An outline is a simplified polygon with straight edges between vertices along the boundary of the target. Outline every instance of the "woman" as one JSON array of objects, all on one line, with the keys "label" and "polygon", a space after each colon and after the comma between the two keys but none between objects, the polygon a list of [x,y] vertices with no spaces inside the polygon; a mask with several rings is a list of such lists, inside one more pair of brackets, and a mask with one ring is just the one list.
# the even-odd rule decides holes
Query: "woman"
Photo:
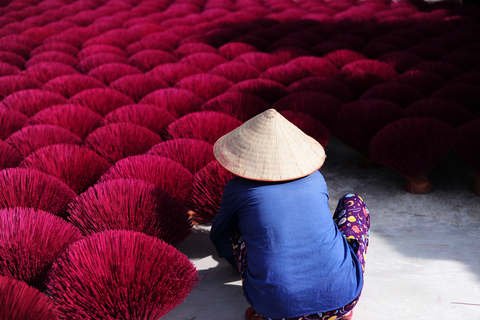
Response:
[{"label": "woman", "polygon": [[353,194],[342,197],[332,218],[328,203],[328,191],[324,178],[318,169],[323,165],[325,158],[324,148],[312,138],[308,136],[272,108],[258,115],[219,139],[214,146],[214,154],[221,165],[237,176],[227,183],[217,215],[213,221],[210,236],[220,256],[226,258],[241,274],[244,295],[251,306],[246,312],[246,319],[351,319],[352,310],[358,301],[363,285],[364,255],[368,246],[369,216],[368,210],[361,198]]}]

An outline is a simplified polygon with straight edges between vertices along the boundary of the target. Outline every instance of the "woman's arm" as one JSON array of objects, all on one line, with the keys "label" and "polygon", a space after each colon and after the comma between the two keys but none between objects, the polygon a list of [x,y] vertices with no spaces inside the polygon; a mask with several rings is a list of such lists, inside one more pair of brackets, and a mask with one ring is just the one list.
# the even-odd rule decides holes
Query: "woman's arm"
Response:
[{"label": "woman's arm", "polygon": [[215,217],[212,222],[212,225],[210,233],[210,238],[216,249],[219,256],[226,259],[231,265],[235,267],[233,255],[233,252],[230,233],[231,235],[232,228],[235,222],[235,219],[232,206],[228,195],[227,186],[224,191],[220,207]]}]

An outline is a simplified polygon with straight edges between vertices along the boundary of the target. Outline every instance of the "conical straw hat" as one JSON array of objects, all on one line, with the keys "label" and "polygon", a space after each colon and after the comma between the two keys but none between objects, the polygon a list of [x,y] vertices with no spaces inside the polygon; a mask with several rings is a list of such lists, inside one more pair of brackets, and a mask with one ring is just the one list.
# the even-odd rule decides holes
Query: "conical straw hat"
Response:
[{"label": "conical straw hat", "polygon": [[264,181],[284,181],[296,179],[309,175],[322,166],[326,157],[323,147],[314,139],[303,132],[274,109],[270,109],[245,122],[244,124],[218,139],[214,146],[214,154],[219,163],[234,174],[248,179]]}]

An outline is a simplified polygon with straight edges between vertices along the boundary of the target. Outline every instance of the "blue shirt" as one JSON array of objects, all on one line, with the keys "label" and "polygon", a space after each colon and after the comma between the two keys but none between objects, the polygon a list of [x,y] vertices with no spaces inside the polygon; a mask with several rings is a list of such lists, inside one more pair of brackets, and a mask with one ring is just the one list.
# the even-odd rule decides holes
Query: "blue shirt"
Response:
[{"label": "blue shirt", "polygon": [[264,317],[275,318],[283,318],[299,316],[337,309],[346,305],[356,298],[361,291],[363,284],[362,268],[353,251],[333,220],[328,203],[328,192],[325,180],[318,170],[310,175],[296,180],[284,182],[262,182],[237,177],[228,182],[224,191],[221,204],[211,228],[210,237],[219,254],[233,264],[233,255],[230,234],[233,225],[237,224],[245,242],[248,264],[243,284],[245,297],[250,305]]}]

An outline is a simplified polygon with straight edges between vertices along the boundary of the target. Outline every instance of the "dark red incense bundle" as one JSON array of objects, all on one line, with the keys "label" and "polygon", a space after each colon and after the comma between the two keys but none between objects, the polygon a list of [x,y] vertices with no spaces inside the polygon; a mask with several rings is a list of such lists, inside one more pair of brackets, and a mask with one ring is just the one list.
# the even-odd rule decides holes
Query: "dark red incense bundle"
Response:
[{"label": "dark red incense bundle", "polygon": [[42,84],[35,80],[28,77],[17,75],[11,75],[9,76],[4,76],[0,77],[0,99],[2,100],[6,97],[14,93],[14,92],[31,89],[37,89],[41,88]]},{"label": "dark red incense bundle", "polygon": [[298,127],[304,132],[316,140],[324,147],[326,147],[332,135],[325,125],[311,116],[305,113],[299,111],[285,110],[280,112],[284,117]]},{"label": "dark red incense bundle", "polygon": [[53,263],[67,248],[70,244],[81,239],[82,235],[75,227],[61,218],[45,211],[28,208],[17,208],[0,209],[0,256],[0,275],[20,280],[42,291],[46,288],[45,282],[46,276]]},{"label": "dark red incense bundle", "polygon": [[[37,26],[39,27],[34,27],[30,28],[23,32],[22,31],[22,35],[24,35],[30,38],[31,38],[38,43],[42,43],[45,39],[57,33],[55,30],[47,27],[43,27]],[[35,16],[28,18],[33,20]]]},{"label": "dark red incense bundle", "polygon": [[243,121],[221,112],[211,111],[198,111],[186,115],[178,119],[170,124],[167,129],[168,136],[174,139],[183,138],[197,139],[213,144],[222,136],[241,125]]},{"label": "dark red incense bundle", "polygon": [[120,78],[111,83],[110,83],[109,87],[118,91],[126,95],[136,102],[140,101],[143,98],[150,93],[154,91],[159,89],[168,87],[168,83],[158,78],[151,76],[147,76],[143,74],[136,74],[132,75],[128,75]]},{"label": "dark red incense bundle", "polygon": [[149,182],[160,188],[184,203],[192,190],[193,176],[191,172],[176,161],[164,157],[152,155],[139,155],[126,158],[119,161],[106,172],[98,181],[103,182],[109,180],[122,178],[127,179],[137,179]]},{"label": "dark red incense bundle", "polygon": [[21,153],[22,157],[26,157],[31,153],[41,148],[49,145],[65,143],[78,145],[82,143],[82,140],[75,134],[63,128],[53,125],[45,125],[37,125],[27,126],[9,136],[5,141],[7,143],[14,147]]},{"label": "dark red incense bundle", "polygon": [[32,153],[21,162],[19,166],[24,168],[37,170],[53,176],[57,178],[69,186],[74,191],[78,194],[84,191],[98,180],[111,166],[109,162],[88,148],[69,144],[57,144],[44,147]]},{"label": "dark red incense bundle", "polygon": [[335,79],[345,83],[356,96],[359,96],[372,87],[376,85],[390,80],[399,74],[394,69],[386,63],[375,60],[358,60],[343,66],[340,70]]},{"label": "dark red incense bundle", "polygon": [[[111,230],[95,234],[81,241],[76,242],[54,265],[50,274],[47,292],[55,304],[61,319],[116,319],[123,317],[134,319],[156,320],[163,316],[182,302],[198,283],[198,277],[194,266],[185,255],[163,241],[139,232]],[[129,295],[125,294],[125,288],[129,288]]]},{"label": "dark red incense bundle", "polygon": [[0,140],[4,140],[8,138],[11,134],[20,130],[28,120],[27,116],[23,114],[12,109],[8,109],[0,104]]},{"label": "dark red incense bundle", "polygon": [[454,147],[454,151],[463,159],[472,170],[474,174],[475,178],[474,182],[472,185],[471,189],[476,195],[480,196],[480,167],[478,159],[480,159],[480,119],[475,119],[465,124],[458,129],[459,138],[457,142]]},{"label": "dark red incense bundle", "polygon": [[83,140],[87,135],[100,126],[103,125],[103,120],[101,116],[87,107],[71,104],[62,104],[54,106],[42,110],[37,113],[25,123],[26,126],[44,124],[54,125],[68,130],[76,135]]},{"label": "dark red incense bundle", "polygon": [[293,47],[282,47],[271,51],[270,53],[273,54],[279,58],[282,64],[286,64],[292,60],[302,57],[311,56],[311,52],[304,49]]},{"label": "dark red incense bundle", "polygon": [[[278,100],[273,106],[276,110],[282,111],[286,110],[299,111],[310,115],[330,129],[334,119],[335,115],[343,104],[343,102],[328,94],[312,91],[306,91],[304,92],[298,92],[292,93]],[[322,103],[318,103],[320,100]]]},{"label": "dark red incense bundle", "polygon": [[405,117],[405,111],[397,105],[387,100],[373,100],[363,99],[348,103],[342,106],[336,115],[334,123],[332,127],[333,134],[361,155],[355,165],[362,168],[374,166],[379,166],[371,160],[369,155],[368,148],[371,139],[378,131],[390,123]]},{"label": "dark red incense bundle", "polygon": [[6,76],[17,75],[21,73],[21,69],[15,66],[8,63],[0,62],[0,76]]},{"label": "dark red incense bundle", "polygon": [[52,92],[46,91],[39,89],[28,89],[15,92],[4,98],[0,105],[1,106],[17,111],[29,117],[33,116],[38,112],[44,109],[57,104],[61,104],[66,102],[66,98],[58,94]]},{"label": "dark red incense bundle", "polygon": [[428,96],[448,83],[446,80],[439,75],[435,73],[423,70],[410,70],[394,78],[393,81],[397,82],[401,82],[409,85],[415,88],[419,91],[426,96]]},{"label": "dark red incense bundle", "polygon": [[297,38],[291,37],[285,37],[278,40],[277,40],[270,45],[267,50],[269,52],[273,52],[279,49],[288,48],[294,48],[301,49],[307,51],[311,50],[311,45],[307,43],[307,42]]},{"label": "dark red incense bundle", "polygon": [[189,64],[167,63],[168,64],[163,64],[156,67],[145,74],[148,76],[152,76],[167,82],[171,86],[175,85],[179,81],[184,78],[191,75],[196,74],[202,73],[201,70]]},{"label": "dark red incense bundle", "polygon": [[[59,24],[61,25],[56,25],[59,32],[58,33],[59,38],[67,39],[69,37],[73,39],[72,41],[67,41],[68,42],[74,42],[78,41],[80,45],[89,39],[99,35],[99,31],[89,27],[77,26],[74,25],[69,28],[65,28],[65,25]],[[78,6],[77,10],[72,8],[76,14],[77,13],[76,17],[81,18],[88,18],[88,14],[81,12],[84,10],[90,10],[95,8],[95,5],[78,2]],[[70,6],[63,7],[63,16],[68,16]],[[70,16],[70,19],[61,19],[61,21],[73,21],[76,19]],[[93,12],[89,12],[90,14],[90,19],[95,19],[95,15]],[[48,43],[52,43],[55,38],[56,37],[52,37],[47,40]],[[94,22],[92,20],[91,22],[87,22],[87,24]],[[75,13],[71,12],[72,16]],[[66,42],[66,41],[59,41],[60,42]]]},{"label": "dark red incense bundle", "polygon": [[69,219],[85,235],[91,235],[98,232],[109,230],[128,230],[140,232],[160,239],[172,245],[176,245],[183,241],[191,234],[192,228],[187,210],[181,203],[166,192],[145,181],[128,179],[115,179],[96,184],[73,200],[68,209]]},{"label": "dark red incense bundle", "polygon": [[480,86],[462,83],[451,83],[446,86],[438,90],[430,96],[436,98],[441,98],[457,102],[466,108],[470,111],[475,114],[480,111],[479,98],[480,100]]},{"label": "dark red incense bundle", "polygon": [[391,82],[381,83],[376,85],[367,90],[364,94],[361,95],[360,99],[378,99],[390,101],[402,107],[406,107],[412,103],[425,97],[421,92],[414,87],[408,84],[401,82],[389,81]]},{"label": "dark red incense bundle", "polygon": [[415,194],[424,194],[433,191],[433,186],[429,181],[427,175],[450,150],[457,140],[458,135],[455,128],[444,122],[433,118],[417,117],[410,117],[398,120],[388,125],[379,131],[372,139],[370,143],[369,150],[370,157],[374,160],[395,171],[400,174],[409,181],[404,187],[407,192]]},{"label": "dark red incense bundle", "polygon": [[160,50],[143,50],[136,53],[129,58],[129,63],[133,66],[139,69],[144,72],[148,72],[155,67],[167,63],[173,63],[177,62],[177,58],[170,53]]},{"label": "dark red incense bundle", "polygon": [[[156,39],[150,38],[146,38],[148,37],[155,36],[156,32],[144,38],[129,45],[125,48],[125,52],[130,56],[131,56],[138,52],[145,50],[161,50],[167,52],[173,52],[174,48],[171,44]],[[173,33],[170,34],[173,36]],[[164,32],[161,34],[165,34]]]},{"label": "dark red incense bundle", "polygon": [[347,50],[356,52],[357,50],[355,49],[350,45],[346,43],[338,41],[331,40],[327,40],[324,42],[314,45],[310,52],[317,56],[324,57],[329,53],[341,50]]},{"label": "dark red incense bundle", "polygon": [[392,51],[379,56],[377,60],[381,61],[388,64],[392,67],[399,73],[403,73],[413,66],[423,61],[421,58],[413,53],[405,51]]},{"label": "dark red incense bundle", "polygon": [[250,79],[238,83],[232,86],[227,92],[237,92],[255,95],[264,100],[268,103],[272,104],[283,97],[288,94],[287,88],[281,84],[271,80],[261,79]]},{"label": "dark red incense bundle", "polygon": [[309,56],[301,57],[292,60],[287,64],[292,64],[308,70],[313,76],[319,76],[331,78],[335,76],[338,72],[337,67],[328,60],[324,58],[315,57]]},{"label": "dark red incense bundle", "polygon": [[214,74],[225,78],[234,83],[237,83],[245,80],[258,78],[261,73],[258,69],[250,65],[244,63],[236,62],[228,62],[217,66],[212,69],[207,73]]},{"label": "dark red incense bundle", "polygon": [[0,276],[0,304],[2,307],[0,310],[0,319],[21,320],[27,319],[46,320],[57,320],[57,315],[54,309],[54,304],[46,295],[35,288],[28,286],[25,282],[6,277]]},{"label": "dark red incense bundle", "polygon": [[352,99],[352,94],[347,86],[343,83],[335,79],[318,76],[314,77],[309,77],[297,81],[288,86],[289,92],[316,91],[328,94],[333,96],[336,98],[345,102]]},{"label": "dark red incense bundle", "polygon": [[62,52],[48,51],[50,52],[46,52],[40,53],[32,57],[26,61],[25,66],[27,69],[37,64],[45,62],[55,62],[67,65],[74,68],[78,64],[78,60],[74,57],[66,53]]},{"label": "dark red incense bundle", "polygon": [[219,48],[218,49],[218,53],[223,56],[228,60],[232,60],[240,55],[245,53],[259,51],[255,47],[249,44],[244,43],[240,42],[231,42],[226,44],[225,44]]},{"label": "dark red incense bundle", "polygon": [[64,75],[75,74],[79,73],[77,70],[70,66],[62,63],[54,62],[42,62],[31,66],[23,71],[21,74],[31,78],[43,84],[56,77]]},{"label": "dark red incense bundle", "polygon": [[175,120],[174,116],[164,108],[155,105],[145,104],[133,104],[131,105],[123,106],[107,114],[104,119],[106,124],[121,123],[133,123],[144,127],[154,132],[161,137],[165,137],[167,126]]},{"label": "dark red incense bundle", "polygon": [[476,70],[472,71],[467,73],[465,73],[457,77],[450,81],[450,83],[464,83],[469,84],[476,85],[480,84],[480,70],[478,71],[474,71]]},{"label": "dark red incense bundle", "polygon": [[452,52],[447,54],[442,57],[442,61],[446,61],[458,67],[467,72],[476,67],[480,64],[480,54],[471,53],[467,52]]},{"label": "dark red incense bundle", "polygon": [[220,205],[224,189],[228,181],[235,176],[224,168],[216,161],[216,160],[209,163],[195,174],[194,179],[192,192],[188,200],[187,206],[194,212],[191,211],[192,219],[198,223],[207,223],[212,221],[216,214]]},{"label": "dark red incense bundle", "polygon": [[22,56],[23,58],[28,59],[30,51],[38,44],[32,39],[19,35],[15,34],[11,34],[0,38],[0,50],[3,51],[12,52]]},{"label": "dark red incense bundle", "polygon": [[84,141],[84,145],[96,152],[111,163],[115,163],[121,159],[131,156],[142,154],[149,150],[153,146],[161,142],[162,140],[157,134],[150,130],[137,124],[129,123],[115,123],[100,127],[87,136]]},{"label": "dark red incense bundle", "polygon": [[448,53],[448,51],[437,45],[433,44],[426,43],[423,43],[416,45],[407,49],[406,51],[414,54],[427,61],[433,61],[441,59],[442,57]]},{"label": "dark red incense bundle", "polygon": [[143,73],[137,68],[128,64],[118,63],[107,63],[99,66],[95,68],[88,72],[88,76],[93,77],[101,81],[107,85],[116,80],[124,76],[138,74]]},{"label": "dark red incense bundle", "polygon": [[[265,51],[267,50],[270,44],[269,42],[262,38],[258,36],[247,34],[246,35],[242,35],[234,38],[231,40],[233,42],[242,43],[253,46],[255,48],[260,52]],[[253,66],[257,67],[256,65]]]},{"label": "dark red incense bundle", "polygon": [[[99,35],[91,38],[87,40],[83,43],[83,47],[87,47],[91,45],[95,45],[106,44],[115,46],[119,48],[124,49],[128,46],[129,42],[125,40],[121,37],[115,36],[110,36],[105,33],[103,33]],[[100,32],[105,31],[107,30],[100,30]],[[90,27],[95,28],[93,24],[92,26]]]},{"label": "dark red incense bundle", "polygon": [[76,55],[80,62],[88,57],[100,54],[112,54],[127,59],[128,57],[124,50],[115,46],[104,44],[101,44],[97,45],[93,45],[86,47],[85,47]]},{"label": "dark red incense bundle", "polygon": [[104,89],[100,88],[95,88],[82,91],[71,97],[68,102],[72,104],[77,104],[88,108],[102,116],[104,116],[110,112],[122,106],[127,105],[133,104],[134,102],[131,98],[120,92],[113,89],[107,88]]},{"label": "dark red incense bundle", "polygon": [[181,59],[178,63],[186,63],[192,65],[197,68],[203,71],[203,72],[207,72],[216,66],[229,61],[220,55],[215,53],[203,52],[199,53],[195,53],[187,56]]},{"label": "dark red incense bundle", "polygon": [[75,74],[71,75],[60,76],[55,78],[49,81],[43,85],[43,89],[49,91],[60,94],[68,99],[81,91],[96,88],[105,88],[105,84],[95,78],[79,74]]},{"label": "dark red incense bundle", "polygon": [[78,64],[76,68],[82,73],[87,74],[91,71],[100,66],[111,63],[115,63],[128,64],[128,59],[123,56],[111,53],[97,53],[99,54],[94,54],[87,56],[81,60]]},{"label": "dark red incense bundle", "polygon": [[20,69],[24,68],[24,67],[26,60],[22,56],[15,53],[6,51],[2,51],[1,53],[0,51],[0,61],[14,66]]},{"label": "dark red incense bundle", "polygon": [[271,67],[281,64],[281,60],[277,56],[273,54],[262,52],[249,52],[239,55],[231,61],[245,63],[253,66],[259,70],[264,71]]},{"label": "dark red incense bundle", "polygon": [[451,100],[439,98],[427,98],[416,101],[404,109],[408,116],[436,118],[449,124],[456,128],[472,120],[475,116],[471,112],[460,104]]},{"label": "dark red incense bundle", "polygon": [[182,79],[176,83],[175,88],[188,90],[194,93],[204,99],[207,100],[211,99],[225,92],[234,85],[234,83],[223,77],[213,74],[204,73],[200,73],[189,76]]},{"label": "dark red incense bundle", "polygon": [[202,110],[222,112],[238,119],[243,122],[248,120],[254,116],[272,107],[264,100],[255,95],[237,92],[227,92],[208,101],[202,106]]},{"label": "dark red incense bundle", "polygon": [[338,68],[342,68],[343,66],[355,61],[359,60],[363,60],[367,58],[362,54],[352,50],[346,49],[340,49],[338,50],[334,50],[327,53],[323,55],[323,58],[329,61],[335,66]]},{"label": "dark red incense bundle", "polygon": [[385,34],[387,35],[379,35],[375,37],[370,40],[369,44],[379,43],[383,43],[392,45],[398,50],[404,50],[414,45],[414,43],[407,38],[405,38],[401,36],[389,34]]},{"label": "dark red incense bundle", "polygon": [[213,145],[207,142],[198,139],[182,138],[170,140],[160,143],[152,147],[147,153],[147,154],[160,156],[169,158],[179,163],[186,168],[193,174],[194,174],[201,169],[207,164],[215,159],[213,152]]},{"label": "dark red incense bundle", "polygon": [[152,104],[164,108],[176,118],[179,118],[185,115],[199,110],[204,101],[201,97],[189,90],[177,88],[164,88],[153,92],[144,97],[139,103],[142,104]]},{"label": "dark red incense bundle", "polygon": [[429,71],[435,73],[439,75],[448,81],[464,73],[463,70],[450,63],[440,60],[435,61],[424,61],[419,63],[415,65],[410,68],[412,70],[422,70]]},{"label": "dark red incense bundle", "polygon": [[23,159],[21,154],[13,147],[6,143],[1,140],[0,141],[0,170],[7,168],[9,168],[16,167],[21,161]]},{"label": "dark red incense bundle", "polygon": [[85,40],[76,35],[72,34],[68,34],[68,32],[63,32],[51,36],[45,39],[43,43],[66,43],[73,46],[77,48],[81,47],[84,41]]},{"label": "dark red incense bundle", "polygon": [[40,209],[54,214],[61,217],[65,216],[68,203],[76,196],[75,192],[64,183],[54,177],[38,171],[34,170],[19,168],[11,168],[0,171],[0,185],[2,192],[0,195],[0,208],[19,207],[30,207],[36,209]]},{"label": "dark red incense bundle", "polygon": [[261,73],[259,79],[263,79],[270,80],[277,82],[285,86],[287,86],[296,81],[313,75],[310,71],[305,68],[299,66],[295,64],[280,64],[282,65],[275,66],[268,69]]},{"label": "dark red incense bundle", "polygon": [[173,51],[172,55],[178,59],[181,59],[186,57],[192,54],[201,53],[209,53],[218,54],[218,50],[214,47],[208,44],[204,43],[197,42],[193,42],[191,43],[186,43],[180,46]]}]

